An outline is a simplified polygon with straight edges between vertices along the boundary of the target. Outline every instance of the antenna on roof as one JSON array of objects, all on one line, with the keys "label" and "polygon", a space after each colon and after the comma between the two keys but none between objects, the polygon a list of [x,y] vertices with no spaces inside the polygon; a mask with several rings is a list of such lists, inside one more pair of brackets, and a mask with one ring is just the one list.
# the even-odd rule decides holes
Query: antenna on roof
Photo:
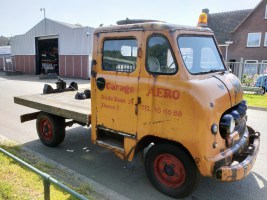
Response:
[{"label": "antenna on roof", "polygon": [[44,12],[44,18],[46,18],[46,15],[45,8],[40,8],[41,13],[43,10]]}]

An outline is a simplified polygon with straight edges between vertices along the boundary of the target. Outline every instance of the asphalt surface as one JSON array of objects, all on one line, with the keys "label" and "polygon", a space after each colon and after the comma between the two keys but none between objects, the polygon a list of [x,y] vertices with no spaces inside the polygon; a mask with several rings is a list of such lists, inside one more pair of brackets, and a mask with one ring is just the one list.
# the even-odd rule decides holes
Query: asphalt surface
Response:
[{"label": "asphalt surface", "polygon": [[[50,148],[42,145],[38,138],[35,127],[35,120],[21,124],[20,121],[20,115],[34,111],[33,109],[27,108],[13,103],[13,97],[17,96],[42,92],[44,83],[54,83],[56,80],[39,80],[37,76],[32,76],[28,75],[7,77],[0,71],[0,135],[8,138],[17,141],[24,146],[83,175],[130,199],[136,199],[140,200],[145,199],[171,199],[155,190],[149,182],[145,174],[141,156],[137,157],[134,161],[129,163],[118,158],[110,152],[90,143],[90,128],[75,126],[67,129],[67,134],[64,142],[56,148]],[[207,178],[202,177],[197,189],[191,196],[185,199],[201,200],[204,199],[221,199],[225,200],[234,199],[254,199],[263,200],[267,199],[267,138],[266,134],[267,126],[267,112],[249,109],[248,112],[248,124],[261,132],[261,145],[257,160],[254,166],[252,173],[246,178],[237,182],[223,183]],[[72,80],[78,82],[80,87],[89,87],[89,81],[81,80],[65,79],[69,84]]]}]

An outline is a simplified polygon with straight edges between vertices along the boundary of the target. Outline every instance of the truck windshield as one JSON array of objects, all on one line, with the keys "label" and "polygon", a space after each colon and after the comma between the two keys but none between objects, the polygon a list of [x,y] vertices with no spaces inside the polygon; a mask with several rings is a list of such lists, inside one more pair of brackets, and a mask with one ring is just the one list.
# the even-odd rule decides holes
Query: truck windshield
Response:
[{"label": "truck windshield", "polygon": [[178,38],[178,45],[185,65],[188,71],[192,74],[203,74],[221,71],[225,71],[226,69],[222,61],[217,48],[214,41],[212,37],[194,36],[181,36],[179,37]]}]

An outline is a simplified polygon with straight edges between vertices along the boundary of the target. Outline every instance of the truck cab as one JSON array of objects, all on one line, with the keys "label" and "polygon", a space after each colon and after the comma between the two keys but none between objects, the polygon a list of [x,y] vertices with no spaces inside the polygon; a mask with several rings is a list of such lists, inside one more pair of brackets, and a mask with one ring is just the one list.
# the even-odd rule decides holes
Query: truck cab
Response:
[{"label": "truck cab", "polygon": [[208,28],[173,25],[158,21],[140,20],[124,20],[114,26],[100,27],[95,30],[92,69],[91,87],[92,99],[91,130],[92,142],[113,151],[118,156],[129,161],[139,152],[148,146],[149,149],[145,157],[145,167],[147,175],[152,184],[160,191],[172,197],[184,197],[190,194],[194,189],[200,174],[222,181],[233,181],[241,179],[248,175],[255,161],[259,147],[259,134],[246,125],[246,116],[247,105],[243,98],[243,92],[239,79],[228,70],[224,63],[212,31]]}]

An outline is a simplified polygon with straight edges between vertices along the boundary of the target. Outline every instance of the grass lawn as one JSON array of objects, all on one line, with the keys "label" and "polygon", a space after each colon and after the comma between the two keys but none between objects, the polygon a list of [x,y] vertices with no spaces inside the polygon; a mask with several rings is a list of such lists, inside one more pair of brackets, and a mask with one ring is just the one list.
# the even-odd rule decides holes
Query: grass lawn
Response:
[{"label": "grass lawn", "polygon": [[263,95],[251,94],[244,94],[244,99],[247,100],[248,106],[253,106],[258,107],[267,108],[267,94]]},{"label": "grass lawn", "polygon": [[[43,200],[44,196],[43,195],[43,183],[41,178],[34,173],[21,166],[8,157],[1,153],[0,154],[0,164],[1,162],[0,169],[0,200],[12,199],[13,200],[31,200],[29,199]],[[63,192],[51,185],[50,189],[51,191],[50,196],[51,194],[51,199],[57,200],[61,199],[63,200],[65,199],[70,200],[75,199],[70,195]]]},{"label": "grass lawn", "polygon": [[[42,178],[26,168],[27,167],[22,166],[17,162],[0,152],[0,200],[44,200],[44,195],[43,182]],[[56,178],[55,173],[59,178],[58,180],[72,189],[90,199],[96,199],[92,196],[93,191],[88,184],[82,183],[79,179],[78,181],[73,177],[69,177],[68,173],[50,163],[44,162],[37,157],[24,150],[22,150],[20,146],[15,145],[9,141],[2,141],[0,136],[0,147],[1,147],[9,152],[25,161],[40,170],[51,175]],[[51,200],[75,200],[76,198],[58,188],[51,184],[50,187],[50,196]],[[62,177],[66,177],[66,180],[62,181]]]}]

